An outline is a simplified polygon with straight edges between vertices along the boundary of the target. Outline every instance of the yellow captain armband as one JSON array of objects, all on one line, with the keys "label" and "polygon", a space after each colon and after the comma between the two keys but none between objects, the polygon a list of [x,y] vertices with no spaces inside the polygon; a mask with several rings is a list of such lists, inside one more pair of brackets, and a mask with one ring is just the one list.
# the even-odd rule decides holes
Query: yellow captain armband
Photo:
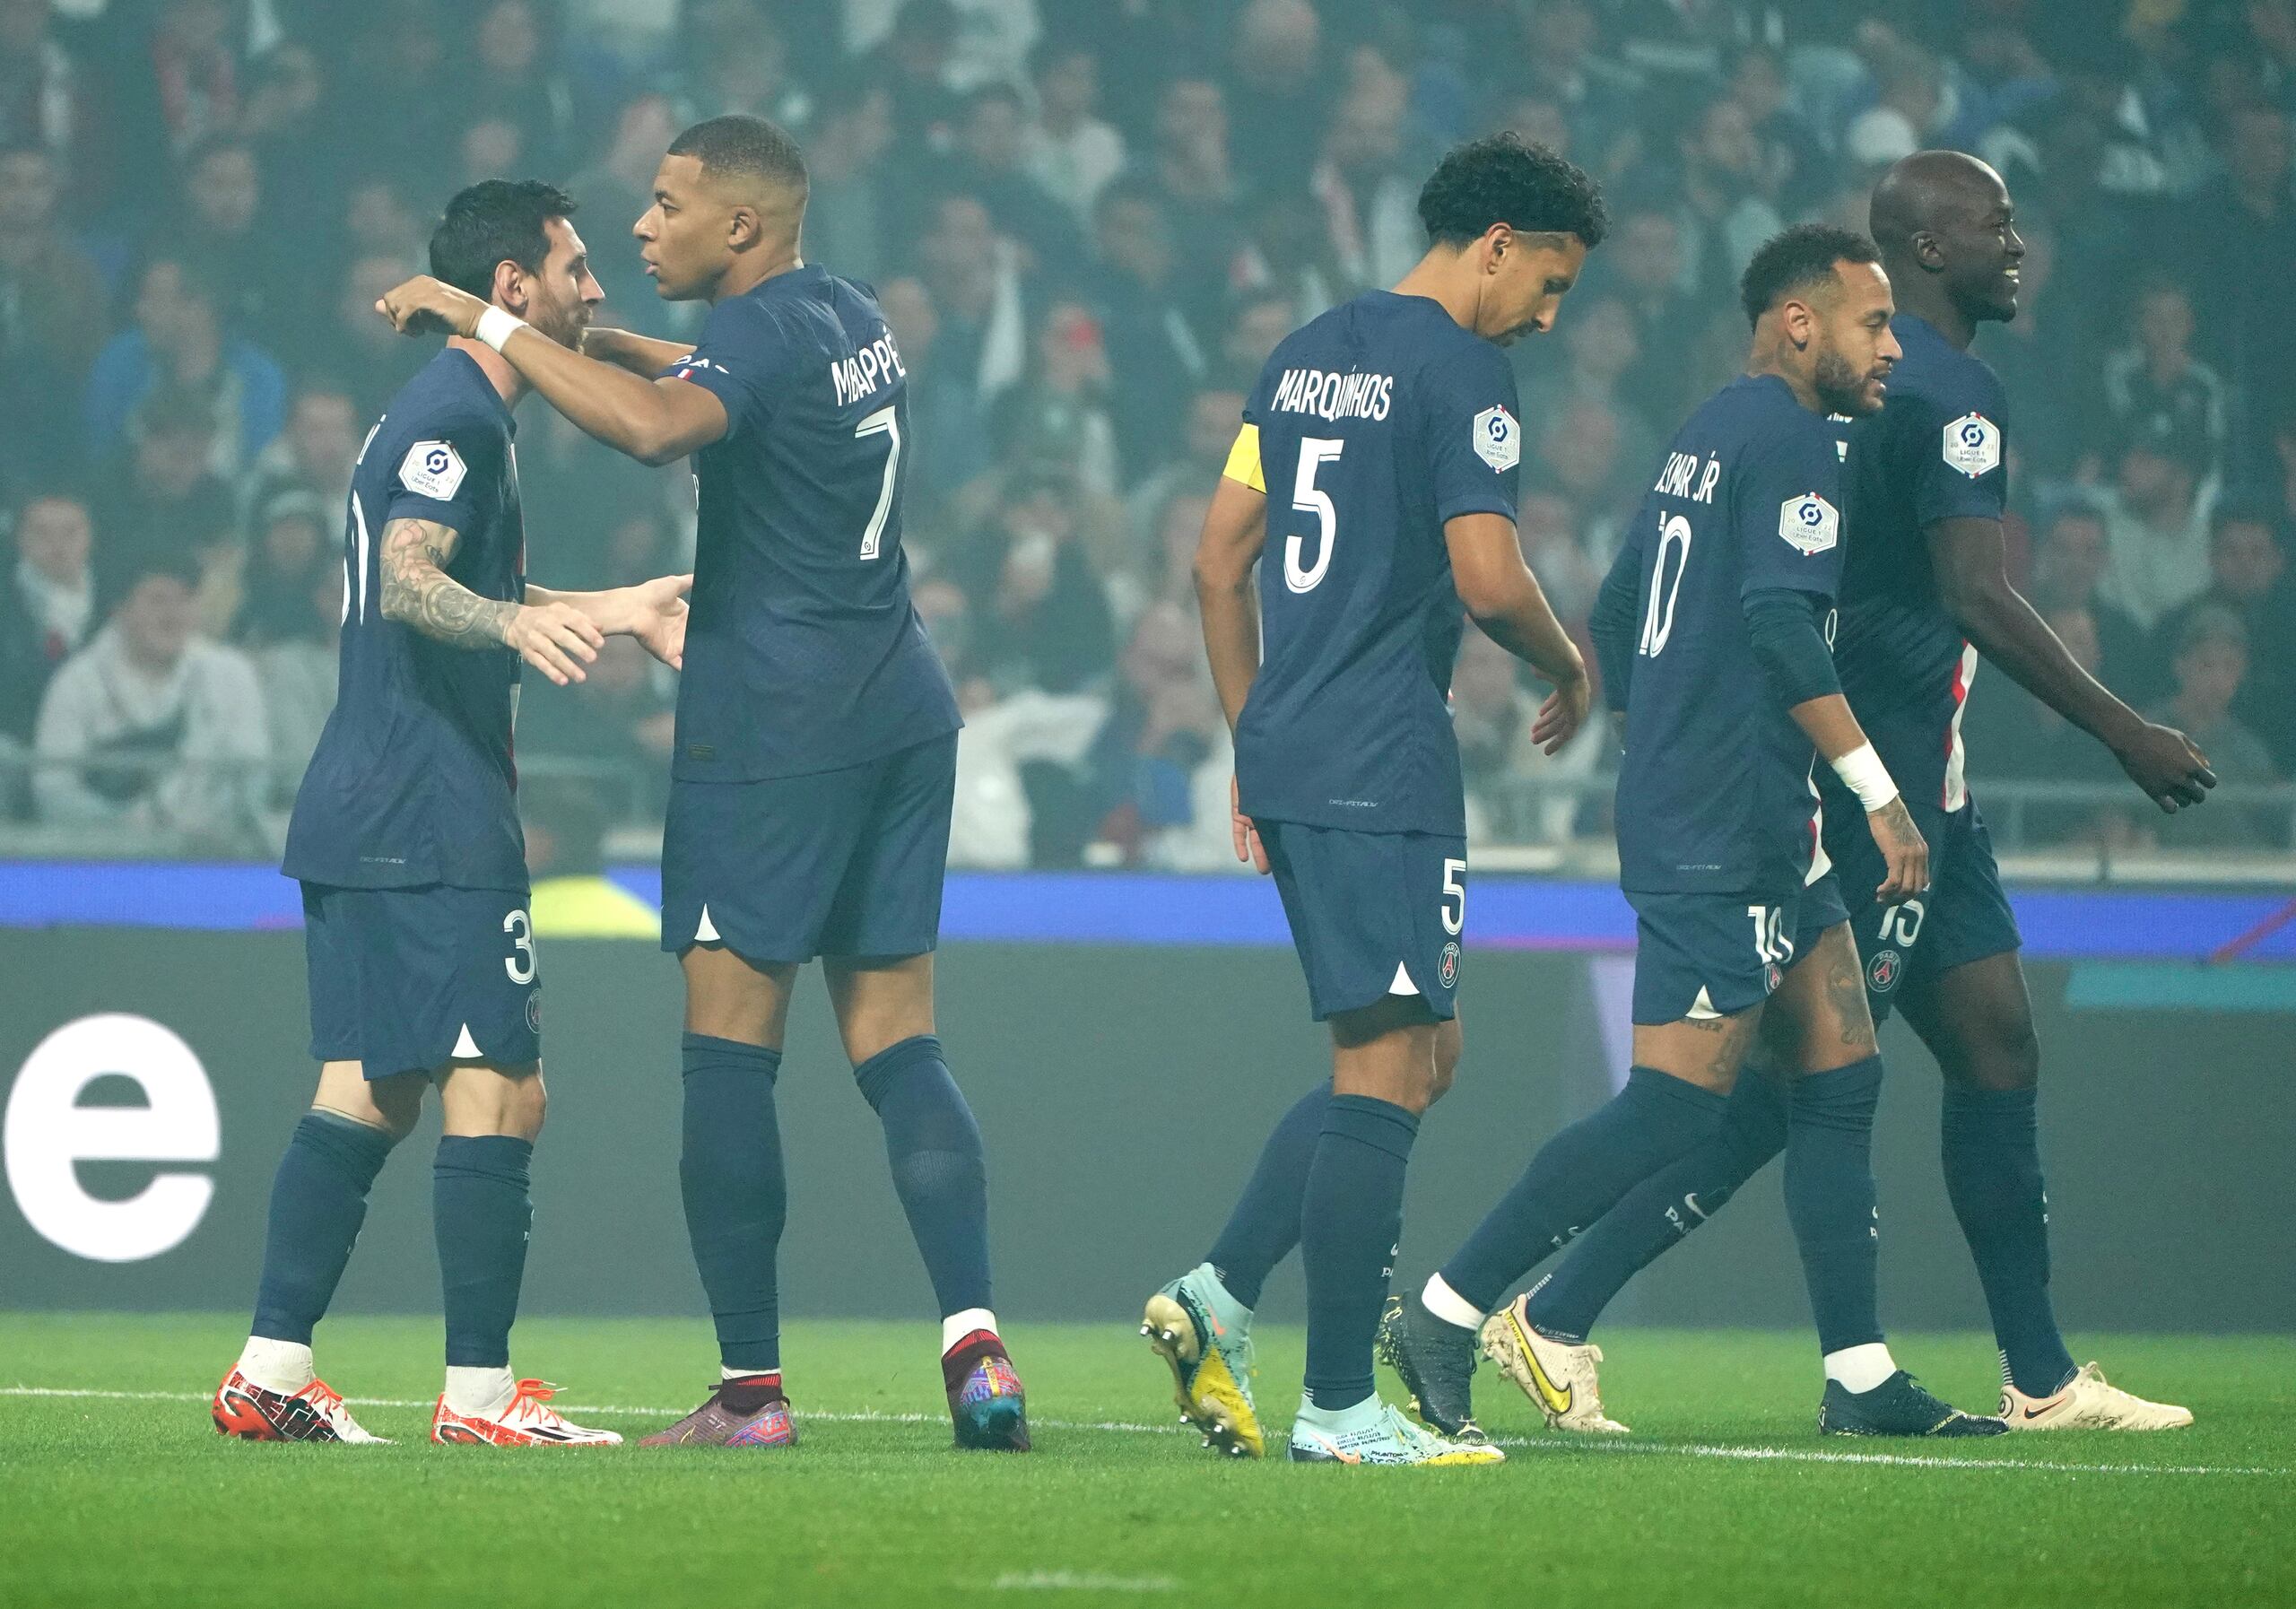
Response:
[{"label": "yellow captain armband", "polygon": [[1259,431],[1255,424],[1246,422],[1241,427],[1223,468],[1223,478],[1233,480],[1264,494],[1266,490],[1259,451]]}]

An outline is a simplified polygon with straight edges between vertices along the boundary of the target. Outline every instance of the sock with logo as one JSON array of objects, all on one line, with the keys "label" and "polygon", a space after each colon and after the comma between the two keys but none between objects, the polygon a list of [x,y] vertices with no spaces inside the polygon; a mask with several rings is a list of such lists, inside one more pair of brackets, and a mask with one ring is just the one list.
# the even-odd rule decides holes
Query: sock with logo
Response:
[{"label": "sock with logo", "polygon": [[1727,1098],[1657,1070],[1638,1065],[1631,1069],[1625,1087],[1597,1110],[1555,1134],[1535,1156],[1524,1173],[1440,1271],[1445,1282],[1465,1300],[1486,1312],[1495,1309],[1507,1290],[1546,1257],[1597,1220],[1632,1187],[1712,1136],[1721,1123]]},{"label": "sock with logo", "polygon": [[1301,1252],[1307,1283],[1308,1340],[1304,1383],[1311,1402],[1326,1411],[1344,1410],[1373,1396],[1373,1344],[1398,1235],[1407,1162],[1419,1126],[1419,1118],[1402,1107],[1365,1095],[1331,1096],[1300,1204]]},{"label": "sock with logo", "polygon": [[532,1221],[529,1190],[532,1143],[500,1135],[477,1136],[443,1135],[434,1162],[434,1227],[441,1274],[448,1368],[508,1369],[509,1333],[515,1320]]},{"label": "sock with logo", "polygon": [[1281,1118],[1264,1146],[1254,1171],[1227,1222],[1206,1258],[1230,1293],[1245,1308],[1257,1308],[1265,1278],[1300,1241],[1302,1196],[1322,1133],[1332,1091],[1327,1079],[1303,1095]]},{"label": "sock with logo", "polygon": [[2009,1381],[2029,1396],[2050,1396],[2072,1378],[2076,1368],[2058,1330],[2050,1297],[2047,1202],[2038,1144],[2036,1089],[1993,1091],[1947,1083],[1941,1118],[1941,1152],[1947,1193],[1976,1264]]},{"label": "sock with logo", "polygon": [[1787,1106],[1779,1082],[1748,1069],[1741,1073],[1716,1134],[1633,1188],[1573,1241],[1552,1274],[1531,1292],[1526,1310],[1530,1322],[1542,1335],[1572,1344],[1584,1343],[1603,1310],[1635,1274],[1705,1222],[1749,1178],[1784,1149],[1787,1135]]},{"label": "sock with logo", "polygon": [[778,1246],[786,1222],[787,1190],[775,1100],[780,1051],[690,1031],[682,1037],[683,1135],[679,1179],[690,1242],[711,1311],[725,1372],[737,1377],[778,1371]]},{"label": "sock with logo", "polygon": [[1882,1341],[1877,1297],[1878,1232],[1871,1151],[1873,1125],[1883,1078],[1883,1060],[1876,1055],[1839,1068],[1796,1077],[1789,1096],[1789,1132],[1785,1158],[1784,1197],[1803,1264],[1822,1352],[1830,1354]]},{"label": "sock with logo", "polygon": [[991,1307],[985,1152],[977,1120],[947,1068],[939,1038],[927,1033],[899,1042],[855,1067],[857,1083],[881,1120],[893,1182],[944,1315]]},{"label": "sock with logo", "polygon": [[[301,1365],[307,1369],[313,1330],[332,1300],[362,1225],[370,1190],[395,1143],[388,1132],[333,1113],[312,1110],[300,1120],[274,1176],[269,1205],[265,1255],[250,1336],[302,1346]],[[248,1377],[268,1390],[298,1391],[310,1378],[274,1384],[299,1370],[291,1364],[272,1370],[273,1379]],[[274,1362],[269,1353],[257,1357],[257,1368]]]}]

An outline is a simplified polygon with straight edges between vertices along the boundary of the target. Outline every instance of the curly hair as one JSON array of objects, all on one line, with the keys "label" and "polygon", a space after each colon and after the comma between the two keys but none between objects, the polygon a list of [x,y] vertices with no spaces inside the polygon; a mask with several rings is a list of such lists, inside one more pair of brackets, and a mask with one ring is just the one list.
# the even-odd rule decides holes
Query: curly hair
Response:
[{"label": "curly hair", "polygon": [[1546,147],[1526,141],[1511,132],[1502,132],[1457,145],[1444,156],[1422,189],[1417,206],[1431,244],[1463,246],[1479,238],[1494,224],[1503,222],[1522,232],[1575,235],[1588,249],[1599,245],[1608,227],[1607,213],[1596,184],[1586,172]]},{"label": "curly hair", "polygon": [[1787,229],[1765,242],[1755,253],[1741,279],[1741,301],[1751,326],[1790,292],[1831,279],[1837,263],[1876,264],[1882,256],[1871,239],[1854,230],[1822,223],[1803,223]]}]

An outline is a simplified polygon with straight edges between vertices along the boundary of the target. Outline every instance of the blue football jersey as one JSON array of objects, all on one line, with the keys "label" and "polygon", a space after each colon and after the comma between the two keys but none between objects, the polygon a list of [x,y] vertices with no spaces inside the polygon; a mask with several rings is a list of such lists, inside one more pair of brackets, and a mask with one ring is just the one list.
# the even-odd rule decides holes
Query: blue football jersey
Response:
[{"label": "blue football jersey", "polygon": [[844,769],[947,734],[961,725],[951,684],[914,609],[901,535],[909,422],[905,369],[873,292],[808,265],[771,278],[713,307],[696,350],[665,371],[712,391],[726,409],[728,432],[698,456],[699,535],[677,711],[674,776],[697,781],[751,780]]},{"label": "blue football jersey", "polygon": [[1813,745],[1777,700],[1754,654],[1742,602],[1750,591],[1786,587],[1834,599],[1843,563],[1839,457],[1826,419],[1801,406],[1780,378],[1742,377],[1706,401],[1676,435],[1616,561],[1637,574],[1639,631],[1629,692],[1616,810],[1622,887],[1640,892],[1759,892],[1810,876],[1817,849]]},{"label": "blue football jersey", "polygon": [[1967,802],[1960,724],[1978,657],[1941,601],[1924,533],[1928,525],[1951,517],[2003,517],[2008,496],[2006,424],[2002,387],[1987,364],[1953,347],[1927,320],[1900,313],[1892,324],[1904,353],[1890,375],[1884,408],[1850,427],[1846,474],[1847,519],[1853,536],[1842,585],[1837,659],[1844,692],[1900,787],[1910,799],[1951,811]]},{"label": "blue football jersey", "polygon": [[474,593],[493,600],[522,601],[526,557],[510,411],[472,357],[449,346],[398,390],[366,441],[354,470],[344,526],[345,589],[337,697],[303,779],[291,817],[283,870],[301,881],[346,888],[391,888],[436,883],[465,888],[522,890],[528,886],[511,748],[521,659],[509,648],[473,649],[442,644],[381,614],[380,539],[390,520],[416,517],[452,527],[459,542],[445,573]]},{"label": "blue football jersey", "polygon": [[1268,494],[1265,546],[1258,569],[1264,658],[1237,728],[1237,771],[1243,809],[1252,816],[1366,831],[1463,834],[1465,798],[1447,698],[1465,618],[1452,576],[1443,526],[1452,517],[1481,511],[1514,518],[1520,431],[1513,372],[1500,350],[1461,327],[1433,300],[1375,290],[1333,309],[1287,337],[1271,356],[1244,412],[1258,433],[1259,461]]}]

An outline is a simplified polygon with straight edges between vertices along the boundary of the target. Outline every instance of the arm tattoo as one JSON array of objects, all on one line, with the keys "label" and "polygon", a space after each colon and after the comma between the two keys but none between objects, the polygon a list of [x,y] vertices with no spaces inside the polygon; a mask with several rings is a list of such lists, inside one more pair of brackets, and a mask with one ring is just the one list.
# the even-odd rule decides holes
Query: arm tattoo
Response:
[{"label": "arm tattoo", "polygon": [[441,642],[466,649],[505,647],[509,622],[518,608],[515,603],[483,598],[467,589],[443,572],[458,544],[458,534],[450,527],[423,519],[394,519],[383,531],[380,561],[383,614]]}]

